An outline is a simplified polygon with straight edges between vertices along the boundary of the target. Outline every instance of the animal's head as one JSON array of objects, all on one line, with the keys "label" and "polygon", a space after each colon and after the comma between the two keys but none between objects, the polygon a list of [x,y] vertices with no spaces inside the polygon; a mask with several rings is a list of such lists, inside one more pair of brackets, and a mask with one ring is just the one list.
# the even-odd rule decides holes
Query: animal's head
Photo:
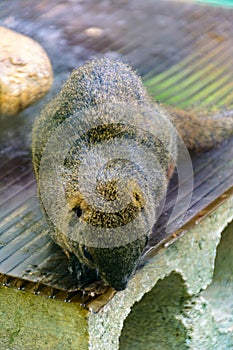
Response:
[{"label": "animal's head", "polygon": [[[143,250],[146,244],[150,226],[149,219],[149,213],[146,207],[145,195],[140,188],[138,183],[130,177],[128,172],[128,180],[125,176],[123,182],[121,178],[104,179],[105,182],[97,181],[97,192],[106,200],[105,205],[101,206],[99,202],[98,211],[95,206],[90,204],[81,196],[79,192],[74,193],[68,200],[73,213],[71,222],[79,221],[75,226],[76,237],[79,236],[78,241],[87,242],[86,244],[81,243],[75,244],[75,235],[72,235],[72,248],[79,260],[91,268],[95,268],[99,273],[100,277],[109,285],[118,290],[124,289],[130,277],[136,268]],[[117,159],[111,162],[111,166],[121,163],[125,161]]]},{"label": "animal's head", "polygon": [[[72,250],[79,260],[91,268],[95,268],[103,280],[117,290],[125,289],[126,285],[136,268],[154,223],[156,214],[155,201],[156,195],[150,185],[150,174],[147,174],[147,169],[125,158],[117,158],[106,160],[105,156],[101,161],[97,154],[92,154],[91,160],[88,161],[89,171],[85,171],[85,167],[82,168],[82,172],[78,173],[79,167],[73,166],[66,189],[67,201],[70,211],[70,239],[73,243]],[[164,185],[162,181],[163,175],[157,174],[158,181],[155,177],[153,182],[157,184],[157,200],[161,199],[161,195]]]}]

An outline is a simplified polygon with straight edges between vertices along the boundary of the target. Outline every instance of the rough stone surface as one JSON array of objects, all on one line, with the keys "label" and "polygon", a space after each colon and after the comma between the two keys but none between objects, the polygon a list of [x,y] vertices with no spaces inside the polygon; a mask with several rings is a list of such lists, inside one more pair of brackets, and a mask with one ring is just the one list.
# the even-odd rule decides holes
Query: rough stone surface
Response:
[{"label": "rough stone surface", "polygon": [[4,287],[0,287],[0,349],[15,350],[39,350],[43,349],[50,350],[62,350],[66,349],[73,350],[81,349],[83,350],[88,349],[88,338],[87,311],[77,305],[62,302],[33,295],[22,291],[14,290]]},{"label": "rough stone surface", "polygon": [[49,58],[43,48],[36,42],[32,39],[26,36],[9,29],[0,26],[0,47],[1,51],[0,64],[0,115],[12,115],[16,114],[45,95],[51,87],[53,76],[52,69]]},{"label": "rough stone surface", "polygon": [[[160,321],[156,318],[158,327],[154,326],[155,334],[151,330],[149,339],[145,327],[141,326],[140,342],[145,345],[138,349],[165,349],[171,349],[168,342],[176,344],[172,349],[218,349],[218,341],[227,342],[228,334],[224,337],[212,318],[210,306],[208,302],[200,298],[200,294],[212,281],[215,263],[216,250],[220,240],[222,231],[233,218],[233,196],[219,208],[176,242],[160,252],[140,271],[134,277],[130,282],[126,290],[118,293],[98,314],[92,314],[89,320],[90,350],[99,349],[111,350],[118,349],[137,349],[138,335],[134,330],[134,326],[131,320],[135,307],[143,301],[142,297],[148,293],[155,293],[159,283],[170,284],[176,275],[178,289],[172,288],[170,296],[167,296],[168,304],[163,310],[165,319],[173,319],[177,326],[175,335],[169,334],[173,338],[166,343],[167,335],[167,330],[160,313]],[[156,304],[150,306],[145,315],[146,319],[153,324],[155,317],[151,310],[164,304],[163,298],[165,298],[164,288],[159,288],[160,292],[157,298],[151,298]],[[139,325],[142,315],[136,317]],[[167,279],[166,283],[160,281]],[[182,323],[177,322],[178,318]],[[203,327],[202,333],[199,331]],[[121,329],[123,329],[121,338]]]},{"label": "rough stone surface", "polygon": [[233,223],[228,226],[222,235],[221,241],[218,247],[217,252],[214,274],[213,279],[211,283],[207,289],[203,293],[203,297],[208,301],[211,306],[212,311],[214,319],[217,324],[222,332],[229,332],[231,335],[232,348],[233,346],[233,294],[232,292],[233,280]]}]

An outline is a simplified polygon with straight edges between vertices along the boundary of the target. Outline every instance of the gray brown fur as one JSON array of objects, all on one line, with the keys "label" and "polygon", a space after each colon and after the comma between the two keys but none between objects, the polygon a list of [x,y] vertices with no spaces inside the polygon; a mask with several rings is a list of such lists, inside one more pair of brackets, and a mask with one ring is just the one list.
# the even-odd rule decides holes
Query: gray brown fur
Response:
[{"label": "gray brown fur", "polygon": [[210,149],[210,148],[215,147],[222,143],[225,140],[233,135],[233,115],[231,111],[227,111],[220,113],[215,112],[204,111],[182,110],[169,107],[168,106],[167,110],[170,114],[172,119],[173,124],[174,124],[186,145],[188,149],[197,152]]},{"label": "gray brown fur", "polygon": [[[51,237],[69,254],[74,254],[85,271],[89,269],[97,272],[104,281],[116,289],[123,289],[136,267],[158,214],[158,208],[166,193],[168,180],[171,175],[176,162],[177,144],[177,134],[175,128],[170,125],[170,121],[174,123],[185,142],[190,149],[198,149],[212,147],[233,132],[233,118],[228,118],[225,124],[225,118],[219,121],[208,119],[204,125],[204,120],[184,111],[174,111],[172,117],[159,105],[151,100],[145,90],[139,77],[125,64],[107,59],[92,61],[74,71],[63,86],[61,91],[44,109],[35,122],[33,133],[33,162],[38,184],[38,195],[41,200],[39,171],[41,161],[47,142],[57,127],[70,117],[78,118],[77,135],[81,135],[88,126],[91,130],[84,142],[86,149],[82,150],[78,143],[73,145],[64,163],[65,173],[65,190],[67,202],[71,214],[67,220],[74,220],[74,211],[76,215],[75,220],[79,221],[87,240],[94,235],[101,241],[101,230],[116,232],[112,246],[108,248],[82,244],[71,234],[66,235],[51,222],[42,203],[42,207],[51,229]],[[105,214],[104,210],[96,210],[88,203],[93,193],[87,191],[87,198],[83,197],[77,179],[82,153],[91,146],[91,142],[100,145],[100,153],[105,155],[115,151],[114,142],[117,137],[124,142],[128,139],[129,154],[135,153],[135,158],[139,159],[138,166],[133,164],[131,156],[130,162],[120,159],[110,162],[102,169],[101,158],[93,165],[100,167],[99,177],[96,181],[97,196],[101,196],[108,202],[118,199],[118,192],[125,193],[131,198],[131,202],[118,215]],[[124,244],[117,245],[117,237],[132,237],[132,231],[135,237]],[[138,145],[138,150],[133,148],[133,142],[142,142],[143,146]],[[146,158],[143,152],[147,147],[148,153]],[[139,168],[146,165],[141,174]],[[88,172],[82,176],[92,176]],[[97,125],[105,125],[99,129]],[[134,113],[128,113],[130,108]],[[105,149],[108,144],[110,149]],[[118,231],[113,231],[116,226]],[[154,155],[156,160],[152,162]],[[147,180],[143,181],[143,175]]]}]

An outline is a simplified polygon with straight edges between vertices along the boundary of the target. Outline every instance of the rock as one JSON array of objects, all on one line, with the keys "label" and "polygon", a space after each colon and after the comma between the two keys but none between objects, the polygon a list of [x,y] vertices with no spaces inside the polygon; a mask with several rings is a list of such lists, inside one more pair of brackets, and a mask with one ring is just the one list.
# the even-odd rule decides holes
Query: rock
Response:
[{"label": "rock", "polygon": [[34,40],[26,36],[9,29],[0,26],[0,111],[0,115],[12,115],[16,114],[42,97],[47,93],[51,86],[53,79],[52,67],[49,59],[43,48]]}]

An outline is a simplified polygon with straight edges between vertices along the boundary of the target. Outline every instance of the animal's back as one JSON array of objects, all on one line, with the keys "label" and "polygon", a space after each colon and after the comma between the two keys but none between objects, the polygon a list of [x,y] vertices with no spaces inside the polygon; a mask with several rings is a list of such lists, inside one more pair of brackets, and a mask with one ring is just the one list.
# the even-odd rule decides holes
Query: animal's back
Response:
[{"label": "animal's back", "polygon": [[[63,86],[60,93],[44,108],[40,116],[36,119],[33,130],[33,143],[32,147],[33,151],[34,164],[37,175],[38,173],[38,168],[45,145],[55,128],[65,120],[76,113],[85,109],[89,109],[96,106],[100,107],[106,104],[111,108],[111,105],[124,104],[133,110],[141,107],[146,112],[151,110],[151,101],[141,81],[134,71],[128,66],[120,62],[107,59],[93,60],[81,67],[73,71],[68,79]],[[157,104],[153,106],[153,115],[156,113],[158,117],[163,113],[163,118],[169,118],[163,110]],[[145,126],[145,117],[137,120],[141,127]],[[147,125],[152,117],[148,112],[147,121]],[[131,120],[125,120],[127,124]],[[158,125],[158,129],[162,127],[162,125]]]}]

